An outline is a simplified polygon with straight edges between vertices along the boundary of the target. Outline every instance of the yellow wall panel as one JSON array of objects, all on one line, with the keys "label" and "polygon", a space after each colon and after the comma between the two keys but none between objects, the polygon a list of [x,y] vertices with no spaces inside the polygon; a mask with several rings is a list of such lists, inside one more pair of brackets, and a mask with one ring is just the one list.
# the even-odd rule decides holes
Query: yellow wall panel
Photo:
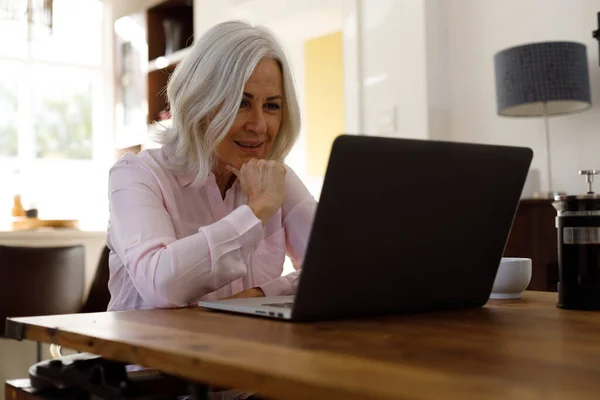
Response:
[{"label": "yellow wall panel", "polygon": [[341,31],[332,34],[312,39],[305,42],[305,67],[306,103],[305,107],[306,117],[307,149],[307,167],[309,176],[324,176],[333,140],[340,134],[344,132],[344,103],[343,70],[343,39]]}]

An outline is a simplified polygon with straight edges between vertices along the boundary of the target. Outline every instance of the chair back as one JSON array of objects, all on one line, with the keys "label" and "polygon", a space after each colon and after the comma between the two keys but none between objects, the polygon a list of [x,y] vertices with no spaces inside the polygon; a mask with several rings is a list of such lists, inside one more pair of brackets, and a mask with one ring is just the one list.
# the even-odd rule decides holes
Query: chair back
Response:
[{"label": "chair back", "polygon": [[96,270],[94,278],[88,296],[83,305],[80,312],[84,313],[103,312],[107,310],[111,296],[108,287],[108,283],[110,275],[109,266],[109,257],[110,251],[108,247],[104,245]]},{"label": "chair back", "polygon": [[35,316],[76,313],[80,310],[84,288],[85,253],[83,245],[56,247],[21,247],[0,245],[0,336],[5,336],[5,323],[7,317]]}]

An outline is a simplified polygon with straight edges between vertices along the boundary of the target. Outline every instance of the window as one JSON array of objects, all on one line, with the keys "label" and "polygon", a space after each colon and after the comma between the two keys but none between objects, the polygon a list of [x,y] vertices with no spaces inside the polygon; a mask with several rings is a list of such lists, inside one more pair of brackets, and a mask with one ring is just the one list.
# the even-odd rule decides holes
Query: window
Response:
[{"label": "window", "polygon": [[19,78],[19,63],[11,62],[5,62],[0,65],[0,109],[3,116],[0,120],[0,157],[5,158],[9,157],[12,158],[17,157],[18,151],[18,108],[19,88],[16,82]]},{"label": "window", "polygon": [[22,195],[26,208],[35,206],[39,211],[40,218],[57,219],[79,219],[83,228],[105,229],[107,213],[106,186],[108,165],[112,161],[110,128],[106,117],[111,114],[107,105],[103,69],[104,34],[105,30],[104,5],[100,0],[54,0],[53,13],[53,34],[48,37],[37,37],[28,43],[24,27],[13,21],[0,21],[0,181],[6,183],[0,186],[0,215],[9,217],[13,195],[17,193]]},{"label": "window", "polygon": [[34,152],[34,157],[40,159],[48,158],[59,159],[92,159],[93,149],[92,133],[93,129],[92,112],[94,95],[96,83],[100,78],[98,72],[60,66],[35,65],[31,73],[31,81],[33,85],[31,92],[31,113],[33,142],[35,143]]}]

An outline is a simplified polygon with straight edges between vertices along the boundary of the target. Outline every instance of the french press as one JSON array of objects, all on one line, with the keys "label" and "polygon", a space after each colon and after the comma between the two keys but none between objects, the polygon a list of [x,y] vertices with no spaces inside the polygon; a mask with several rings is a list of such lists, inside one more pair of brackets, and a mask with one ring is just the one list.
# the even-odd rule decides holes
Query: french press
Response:
[{"label": "french press", "polygon": [[558,239],[559,279],[558,288],[558,307],[569,309],[592,310],[600,310],[600,194],[593,193],[593,187],[594,176],[600,173],[600,170],[580,170],[578,174],[586,176],[588,187],[588,193],[580,195],[566,195],[556,196],[553,205],[557,212],[556,223]]}]

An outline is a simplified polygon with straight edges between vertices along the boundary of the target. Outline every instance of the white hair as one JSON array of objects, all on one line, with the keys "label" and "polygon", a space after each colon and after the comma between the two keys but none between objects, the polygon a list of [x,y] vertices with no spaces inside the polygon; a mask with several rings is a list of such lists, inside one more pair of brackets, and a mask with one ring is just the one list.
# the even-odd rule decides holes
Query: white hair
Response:
[{"label": "white hair", "polygon": [[244,86],[261,60],[267,57],[275,60],[280,67],[283,78],[283,93],[282,122],[272,148],[266,158],[282,161],[294,144],[300,131],[300,112],[291,70],[283,48],[272,33],[264,27],[254,27],[243,21],[227,21],[214,26],[195,42],[190,52],[179,64],[169,79],[166,91],[172,117],[172,126],[164,130],[156,140],[175,157],[170,159],[169,166],[173,171],[197,174],[193,184],[202,184],[215,166],[217,147],[227,134],[235,119],[243,96]]}]

